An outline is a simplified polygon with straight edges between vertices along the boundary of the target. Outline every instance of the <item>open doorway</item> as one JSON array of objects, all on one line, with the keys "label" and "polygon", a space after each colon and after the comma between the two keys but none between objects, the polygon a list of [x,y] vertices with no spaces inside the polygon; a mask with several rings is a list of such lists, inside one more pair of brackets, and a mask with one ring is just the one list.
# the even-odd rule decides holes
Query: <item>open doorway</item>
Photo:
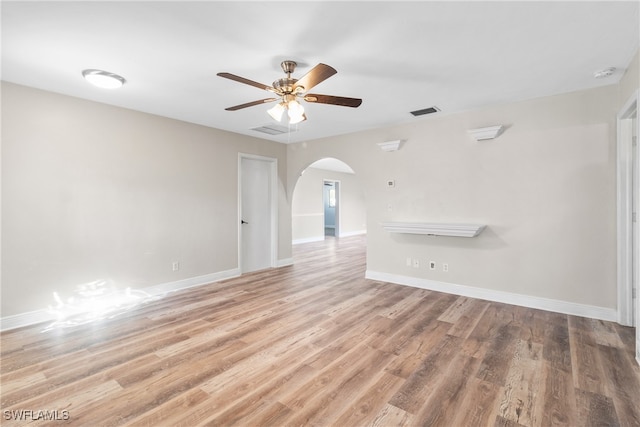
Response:
[{"label": "open doorway", "polygon": [[293,191],[292,200],[292,244],[298,244],[323,240],[329,236],[338,238],[355,235],[366,234],[366,209],[363,189],[356,174],[346,163],[334,158],[325,158],[311,164],[300,175]]}]

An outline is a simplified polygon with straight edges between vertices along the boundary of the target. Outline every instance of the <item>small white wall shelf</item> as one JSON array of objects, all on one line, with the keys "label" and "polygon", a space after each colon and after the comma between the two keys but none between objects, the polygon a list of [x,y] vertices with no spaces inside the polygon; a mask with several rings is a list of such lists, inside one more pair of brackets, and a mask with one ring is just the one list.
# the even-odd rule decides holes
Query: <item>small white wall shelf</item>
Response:
[{"label": "small white wall shelf", "polygon": [[468,130],[468,133],[472,135],[477,141],[481,141],[493,139],[500,135],[504,129],[504,125],[499,125],[495,126]]},{"label": "small white wall shelf", "polygon": [[388,152],[397,151],[400,147],[400,146],[403,141],[404,140],[395,140],[393,141],[389,141],[378,143],[377,144],[380,148],[382,150],[386,152]]},{"label": "small white wall shelf", "polygon": [[474,237],[480,234],[486,226],[479,224],[442,223],[419,223],[397,222],[383,222],[381,224],[384,229],[391,233],[416,234],[439,236],[470,237]]}]

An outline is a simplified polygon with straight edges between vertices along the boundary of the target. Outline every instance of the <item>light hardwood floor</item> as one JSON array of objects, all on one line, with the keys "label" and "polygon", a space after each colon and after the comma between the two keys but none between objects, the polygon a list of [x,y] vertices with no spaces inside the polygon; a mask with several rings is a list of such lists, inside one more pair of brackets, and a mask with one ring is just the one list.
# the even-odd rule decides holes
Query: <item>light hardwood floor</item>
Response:
[{"label": "light hardwood floor", "polygon": [[58,410],[58,418],[69,417],[47,425],[84,425],[185,426],[208,425],[269,426],[553,426],[640,426],[640,371],[633,358],[633,330],[616,324],[507,305],[363,279],[365,260],[363,236],[294,246],[295,266],[267,270],[173,294],[106,322],[44,332],[40,326],[2,333],[1,383],[2,425],[25,425],[10,418],[18,411]]}]

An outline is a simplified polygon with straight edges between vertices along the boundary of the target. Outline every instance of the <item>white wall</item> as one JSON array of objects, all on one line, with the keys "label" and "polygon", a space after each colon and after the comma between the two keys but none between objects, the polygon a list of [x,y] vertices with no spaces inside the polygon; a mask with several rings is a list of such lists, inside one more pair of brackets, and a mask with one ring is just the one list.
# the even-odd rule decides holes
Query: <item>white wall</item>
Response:
[{"label": "white wall", "polygon": [[[335,157],[349,164],[363,183],[367,208],[367,269],[389,275],[468,286],[478,289],[603,308],[609,313],[616,309],[616,235],[615,120],[618,98],[617,85],[455,114],[418,118],[406,124],[288,146],[289,189],[305,166],[322,157]],[[381,228],[380,222],[389,221],[464,222],[487,224],[488,228],[477,238],[458,238],[389,234]],[[466,130],[498,124],[506,125],[506,131],[494,141],[476,142]],[[381,152],[376,143],[396,139],[407,140],[398,152]],[[449,265],[449,272],[428,270],[427,263],[431,260]],[[421,259],[421,268],[406,267],[407,257]],[[390,190],[385,184],[387,179],[395,179],[396,187]]]},{"label": "white wall", "polygon": [[[279,260],[291,258],[290,207],[285,193],[286,147],[280,144],[7,83],[2,83],[2,317],[45,308],[54,303],[52,294],[55,290],[63,297],[72,295],[77,285],[101,279],[111,280],[120,288],[140,288],[237,271],[238,152],[278,158],[279,171]],[[179,271],[172,271],[173,261],[181,262]]]},{"label": "white wall", "polygon": [[640,88],[640,49],[628,65],[626,71],[621,80],[619,86],[619,106],[621,109],[631,95]]},{"label": "white wall", "polygon": [[322,240],[324,236],[324,210],[323,199],[324,179],[340,181],[340,190],[339,225],[341,236],[366,233],[366,210],[365,197],[359,178],[353,174],[325,170],[309,167],[304,172],[296,184],[292,197],[292,234],[293,242],[299,242],[315,240]]}]

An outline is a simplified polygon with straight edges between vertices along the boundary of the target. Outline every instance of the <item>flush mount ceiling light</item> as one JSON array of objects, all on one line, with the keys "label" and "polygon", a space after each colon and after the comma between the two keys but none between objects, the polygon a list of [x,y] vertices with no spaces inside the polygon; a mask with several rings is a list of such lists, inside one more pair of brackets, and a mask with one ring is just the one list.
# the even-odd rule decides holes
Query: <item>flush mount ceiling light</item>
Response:
[{"label": "flush mount ceiling light", "polygon": [[97,87],[107,89],[115,89],[121,87],[126,81],[124,78],[116,74],[101,70],[93,69],[87,69],[81,72],[85,79],[92,84]]}]

